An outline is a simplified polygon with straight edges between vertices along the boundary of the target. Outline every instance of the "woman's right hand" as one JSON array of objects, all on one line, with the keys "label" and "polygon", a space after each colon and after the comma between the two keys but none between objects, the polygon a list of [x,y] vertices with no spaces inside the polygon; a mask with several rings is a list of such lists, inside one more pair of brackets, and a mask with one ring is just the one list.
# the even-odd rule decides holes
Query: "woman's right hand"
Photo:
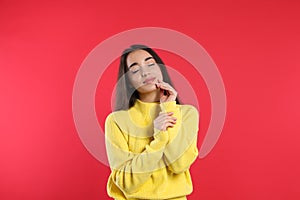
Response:
[{"label": "woman's right hand", "polygon": [[170,112],[164,113],[165,112],[160,112],[158,116],[154,121],[153,124],[154,122],[154,128],[155,128],[162,131],[166,131],[168,127],[173,127],[176,122],[177,119],[174,117],[172,117],[173,113],[174,112]]}]

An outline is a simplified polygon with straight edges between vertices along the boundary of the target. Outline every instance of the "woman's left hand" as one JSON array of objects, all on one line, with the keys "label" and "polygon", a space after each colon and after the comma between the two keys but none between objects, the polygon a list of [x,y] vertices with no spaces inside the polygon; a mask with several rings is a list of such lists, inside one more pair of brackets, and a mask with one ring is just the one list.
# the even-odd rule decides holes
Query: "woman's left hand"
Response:
[{"label": "woman's left hand", "polygon": [[175,89],[168,83],[164,82],[160,80],[157,81],[159,82],[155,84],[157,88],[160,88],[160,103],[166,102],[169,101],[175,101],[177,96],[177,93]]}]

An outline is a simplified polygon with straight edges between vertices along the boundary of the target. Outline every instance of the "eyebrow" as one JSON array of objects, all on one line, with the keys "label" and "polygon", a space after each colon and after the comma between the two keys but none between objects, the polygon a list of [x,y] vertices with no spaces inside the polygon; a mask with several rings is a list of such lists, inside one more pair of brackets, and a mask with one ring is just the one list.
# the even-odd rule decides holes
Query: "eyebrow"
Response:
[{"label": "eyebrow", "polygon": [[[129,69],[133,66],[139,64],[136,62],[132,63],[128,68]],[[152,57],[147,57],[147,59],[146,57],[144,61],[146,61],[150,59],[155,59]]]}]

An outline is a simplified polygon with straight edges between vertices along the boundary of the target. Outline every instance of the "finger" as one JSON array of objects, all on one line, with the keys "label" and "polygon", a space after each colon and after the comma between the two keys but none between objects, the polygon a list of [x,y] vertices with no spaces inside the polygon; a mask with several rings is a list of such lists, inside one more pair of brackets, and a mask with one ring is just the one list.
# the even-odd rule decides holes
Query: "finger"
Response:
[{"label": "finger", "polygon": [[164,123],[176,123],[177,119],[175,119],[172,117],[168,117],[164,119],[161,121]]},{"label": "finger", "polygon": [[158,118],[156,119],[156,123],[162,123],[163,124],[169,122],[175,122],[178,120],[171,117],[160,117],[162,118]]},{"label": "finger", "polygon": [[163,90],[164,94],[164,95],[169,96],[169,93],[171,93],[167,90]]},{"label": "finger", "polygon": [[160,92],[160,97],[165,96],[169,96],[171,92],[167,89],[165,88],[166,89],[161,89]]},{"label": "finger", "polygon": [[159,116],[154,120],[159,123],[162,122],[163,122],[169,119],[173,119],[169,117],[171,116],[169,115],[161,115]]},{"label": "finger", "polygon": [[160,111],[159,116],[169,116],[174,114],[174,112],[161,112]]},{"label": "finger", "polygon": [[170,87],[164,85],[158,84],[158,86],[159,88],[167,90],[173,93],[176,91],[171,87]]},{"label": "finger", "polygon": [[161,85],[166,86],[172,88],[173,88],[169,83],[165,82],[159,82],[158,85]]},{"label": "finger", "polygon": [[176,123],[176,121],[174,120],[167,120],[169,121],[165,121],[164,124],[170,124],[175,125]]},{"label": "finger", "polygon": [[170,123],[168,123],[167,122],[166,127],[174,127],[174,124]]},{"label": "finger", "polygon": [[164,92],[161,88],[160,91],[160,97],[164,96]]},{"label": "finger", "polygon": [[176,123],[176,119],[173,118],[173,117],[170,117],[166,118],[157,118],[155,121],[155,123],[160,124],[172,123]]},{"label": "finger", "polygon": [[161,118],[167,121],[174,120],[176,121],[178,119],[172,116],[164,116]]},{"label": "finger", "polygon": [[163,80],[158,79],[158,82],[161,83],[165,84],[168,83],[163,81]]},{"label": "finger", "polygon": [[177,120],[173,118],[172,118],[167,121],[170,123],[176,124]]}]

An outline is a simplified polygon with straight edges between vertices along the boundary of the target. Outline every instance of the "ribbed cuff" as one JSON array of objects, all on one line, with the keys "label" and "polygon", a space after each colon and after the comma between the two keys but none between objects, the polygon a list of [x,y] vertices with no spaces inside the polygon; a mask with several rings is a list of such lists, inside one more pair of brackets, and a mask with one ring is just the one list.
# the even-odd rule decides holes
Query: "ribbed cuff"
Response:
[{"label": "ribbed cuff", "polygon": [[157,140],[159,140],[163,142],[167,142],[169,140],[168,131],[164,131],[154,128],[154,138]]}]

